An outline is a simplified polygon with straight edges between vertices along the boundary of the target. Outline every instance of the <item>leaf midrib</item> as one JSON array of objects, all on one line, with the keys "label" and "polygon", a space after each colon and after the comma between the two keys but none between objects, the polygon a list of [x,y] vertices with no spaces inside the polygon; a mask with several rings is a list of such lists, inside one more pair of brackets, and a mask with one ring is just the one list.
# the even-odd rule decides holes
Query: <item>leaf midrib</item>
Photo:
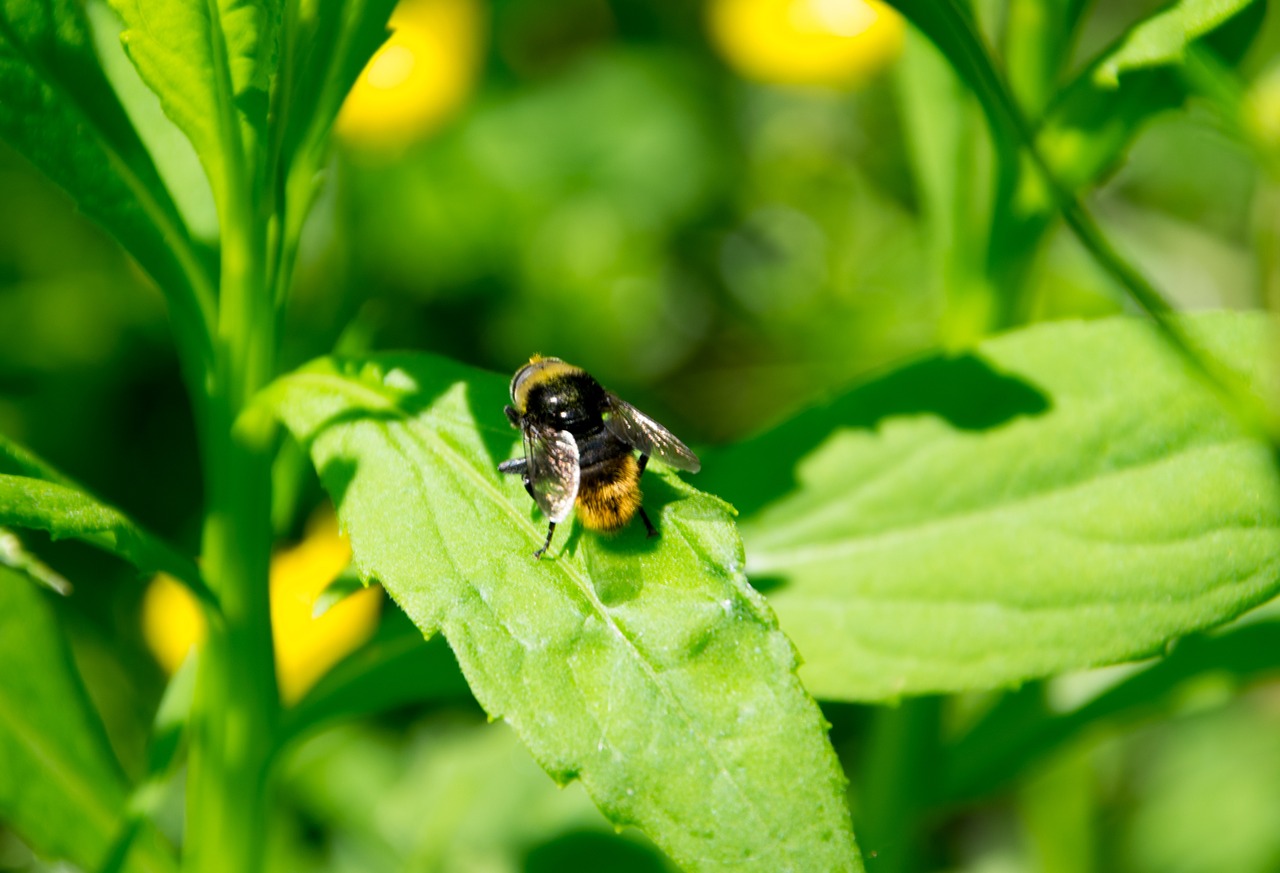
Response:
[{"label": "leaf midrib", "polygon": [[[565,574],[598,617],[625,645],[641,668],[645,676],[660,692],[670,707],[684,722],[690,734],[695,737],[707,757],[727,780],[761,826],[767,826],[767,821],[749,792],[741,786],[729,767],[715,754],[713,746],[697,727],[696,721],[666,683],[661,681],[660,674],[608,612],[588,580],[574,564],[557,559],[552,566]],[[424,450],[440,456],[454,469],[462,469],[467,477],[521,528],[529,533],[531,541],[538,542],[539,536],[531,522],[515,509],[503,493],[431,429],[411,427],[415,420],[387,398],[365,385],[327,374],[309,374],[312,379],[319,379],[325,384],[342,386],[342,391],[351,395],[367,394],[377,398],[380,404],[395,411],[399,416],[407,434],[418,442]],[[388,422],[379,422],[389,437]],[[347,387],[359,387],[359,391],[347,391]],[[397,447],[403,457],[404,447]]]}]

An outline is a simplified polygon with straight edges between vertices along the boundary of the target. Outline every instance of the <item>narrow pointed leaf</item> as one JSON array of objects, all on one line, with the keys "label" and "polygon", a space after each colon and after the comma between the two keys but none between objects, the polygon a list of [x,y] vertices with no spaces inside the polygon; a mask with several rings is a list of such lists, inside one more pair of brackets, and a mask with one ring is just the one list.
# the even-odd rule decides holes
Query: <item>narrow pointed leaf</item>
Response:
[{"label": "narrow pointed leaf", "polygon": [[88,24],[77,0],[30,1],[0,0],[0,136],[70,195],[82,211],[109,231],[153,278],[170,299],[182,329],[198,337],[199,307],[212,304],[208,269],[197,254],[186,227],[146,151],[97,63]]},{"label": "narrow pointed leaf", "polygon": [[[0,567],[0,668],[5,678],[0,684],[0,817],[43,858],[68,860],[84,869],[96,869],[106,857],[123,822],[128,788],[109,748],[103,728],[93,712],[55,620],[42,592],[12,570]],[[138,873],[167,873],[177,866],[151,829],[145,829],[124,869]]]},{"label": "narrow pointed leaf", "polygon": [[507,719],[542,766],[559,782],[577,778],[612,822],[639,826],[680,863],[694,870],[860,870],[845,806],[843,784],[819,711],[796,679],[794,652],[768,608],[742,577],[740,546],[727,505],[666,474],[646,475],[646,501],[661,533],[652,541],[633,528],[610,540],[563,525],[546,560],[531,557],[546,529],[516,477],[500,477],[495,466],[516,451],[517,437],[502,417],[507,379],[425,356],[387,356],[363,362],[319,361],[277,382],[266,397],[297,438],[307,445],[351,539],[359,572],[380,581],[424,633],[444,632],[477,698],[492,716]]},{"label": "narrow pointed leaf", "polygon": [[1151,16],[1129,31],[1118,49],[1110,54],[1095,70],[1094,79],[1100,86],[1118,87],[1120,76],[1129,71],[1182,63],[1189,44],[1218,28],[1245,9],[1255,4],[1258,0],[1182,0]]},{"label": "narrow pointed leaf", "polygon": [[19,445],[0,437],[0,525],[47,531],[53,538],[76,538],[123,558],[144,572],[165,572],[179,580],[204,602],[213,606],[215,599],[204,583],[195,564],[158,537],[146,531],[120,512],[84,492],[72,481]]},{"label": "narrow pointed leaf", "polygon": [[53,538],[76,538],[123,558],[145,572],[165,572],[180,580],[210,604],[214,598],[205,588],[194,563],[178,553],[161,540],[141,529],[120,512],[73,488],[37,479],[0,474],[0,524],[47,531]]},{"label": "narrow pointed leaf", "polygon": [[250,169],[245,163],[263,142],[269,101],[270,80],[275,67],[280,16],[280,0],[192,0],[183,3],[166,0],[110,0],[126,24],[121,40],[141,77],[158,96],[166,114],[189,138],[208,174],[220,210],[225,209],[229,177],[242,177]]},{"label": "narrow pointed leaf", "polygon": [[[749,575],[762,586],[806,661],[801,674],[819,697],[878,701],[900,695],[991,688],[1069,670],[1149,656],[1179,636],[1227,621],[1280,591],[1280,482],[1270,448],[1247,434],[1215,395],[1143,320],[1116,320],[1035,327],[988,342],[970,356],[923,361],[890,374],[708,461],[709,479],[743,510]],[[1192,337],[1265,397],[1274,397],[1277,383],[1268,373],[1277,325],[1262,315],[1222,314],[1179,321]]]},{"label": "narrow pointed leaf", "polygon": [[[1213,48],[1229,63],[1240,59],[1252,36],[1251,20],[1266,7],[1260,0],[1238,0],[1208,4],[1186,0],[1143,22],[1103,52],[1064,87],[1046,115],[1037,134],[1037,146],[1053,168],[1059,181],[1072,191],[1092,185],[1112,170],[1145,124],[1160,113],[1183,104],[1189,95],[1187,85],[1172,67],[1191,43],[1213,34],[1223,37]],[[1162,61],[1139,62],[1135,47],[1151,43],[1139,34],[1170,31],[1167,25],[1156,25],[1159,20],[1182,22],[1189,16],[1198,16],[1194,28],[1175,27],[1177,40],[1165,44],[1167,57]],[[1041,229],[1046,221],[1043,215],[1055,206],[1033,178],[1026,179],[1016,207],[1024,220],[1030,218]],[[1199,7],[1214,6],[1213,15]]]},{"label": "narrow pointed leaf", "polygon": [[298,19],[287,71],[290,82],[284,116],[284,163],[288,167],[299,153],[310,156],[309,167],[315,172],[319,150],[333,125],[343,101],[367,63],[389,35],[388,22],[396,0],[343,0],[339,9],[318,0],[298,0],[297,9]]}]

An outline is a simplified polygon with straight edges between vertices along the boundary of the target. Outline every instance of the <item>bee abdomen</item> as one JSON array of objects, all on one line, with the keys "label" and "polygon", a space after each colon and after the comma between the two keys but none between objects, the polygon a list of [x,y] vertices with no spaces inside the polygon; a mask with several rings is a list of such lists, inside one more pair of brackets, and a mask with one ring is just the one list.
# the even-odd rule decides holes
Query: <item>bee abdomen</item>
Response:
[{"label": "bee abdomen", "polygon": [[638,483],[640,474],[639,466],[633,454],[627,453],[600,461],[582,469],[580,486],[576,501],[578,519],[586,528],[604,531],[615,531],[625,526],[635,515],[641,504],[641,494]]}]

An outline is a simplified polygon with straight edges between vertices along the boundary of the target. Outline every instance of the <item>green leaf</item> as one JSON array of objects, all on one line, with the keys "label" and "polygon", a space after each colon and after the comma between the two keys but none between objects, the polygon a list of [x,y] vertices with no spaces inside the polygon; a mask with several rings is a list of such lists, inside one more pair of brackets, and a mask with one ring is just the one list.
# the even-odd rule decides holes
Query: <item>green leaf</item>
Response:
[{"label": "green leaf", "polygon": [[[1021,293],[1026,272],[1050,219],[1060,211],[1072,231],[1097,262],[1161,326],[1170,341],[1212,379],[1220,381],[1215,364],[1199,355],[1168,321],[1168,305],[1155,287],[1108,244],[1076,193],[1088,182],[1093,182],[1128,143],[1141,120],[1167,105],[1168,97],[1159,87],[1152,96],[1142,87],[1111,92],[1122,102],[1094,99],[1097,86],[1086,78],[1067,88],[1039,132],[1028,122],[992,59],[967,4],[959,0],[889,0],[941,49],[961,77],[969,84],[986,113],[996,150],[998,187],[988,260],[993,277],[1009,313],[1019,309],[1012,298]],[[1266,7],[1255,0],[1241,7],[1253,13],[1231,17],[1231,25],[1212,35],[1226,54],[1237,53],[1249,42],[1250,26]],[[1054,125],[1072,127],[1055,136]]]},{"label": "green leaf", "polygon": [[1130,71],[1177,64],[1183,61],[1188,44],[1210,33],[1244,10],[1256,4],[1258,0],[1182,0],[1151,16],[1129,31],[1119,46],[1094,70],[1093,79],[1100,86],[1118,88],[1120,76]]},{"label": "green leaf", "polygon": [[274,293],[279,301],[286,294],[303,226],[320,187],[320,173],[326,160],[329,134],[343,102],[366,64],[389,35],[388,22],[396,0],[344,0],[322,3],[317,0],[287,0],[280,78],[276,93],[277,141],[273,144],[283,183],[284,228],[280,238]]},{"label": "green leaf", "polygon": [[[1186,81],[1179,70],[1164,67],[1132,68],[1122,77],[1107,84],[1099,72],[1120,63],[1130,38],[1124,37],[1098,55],[1060,91],[1044,115],[1035,134],[1035,145],[1065,192],[1083,193],[1111,174],[1143,127],[1160,113],[1182,106],[1190,95]],[[1026,159],[1010,177],[1007,196],[999,199],[990,234],[992,250],[988,260],[995,267],[1006,294],[1012,296],[1026,285],[1026,275],[1058,211],[1056,196]],[[1215,18],[1215,31],[1195,44],[1211,57],[1226,62],[1238,62],[1256,30],[1256,19],[1265,9],[1264,3],[1232,1]],[[1148,26],[1141,22],[1134,32]]]},{"label": "green leaf", "polygon": [[[743,510],[749,575],[769,592],[771,602],[804,658],[805,683],[821,697],[879,701],[907,694],[992,688],[1062,671],[1150,656],[1175,637],[1228,620],[1274,595],[1280,582],[1280,487],[1270,448],[1245,434],[1217,397],[1146,321],[1115,320],[1035,327],[985,343],[972,355],[921,361],[864,386],[765,435],[707,460],[708,479]],[[1222,314],[1180,321],[1193,339],[1266,397],[1275,383],[1265,377],[1275,324],[1263,316]]]},{"label": "green leaf", "polygon": [[[62,636],[42,593],[21,576],[6,568],[0,568],[0,668],[6,678],[0,684],[0,817],[43,857],[68,860],[85,869],[95,869],[109,852],[115,833],[122,823],[127,787],[112,754],[102,727],[90,705]],[[151,830],[136,845],[126,870],[165,873],[176,870],[175,862]]]},{"label": "green leaf", "polygon": [[647,503],[661,534],[650,541],[635,526],[612,540],[562,525],[551,553],[541,562],[532,557],[546,530],[519,482],[495,470],[516,449],[516,434],[503,419],[507,379],[427,356],[387,356],[352,362],[321,360],[278,381],[265,395],[287,426],[309,450],[349,535],[359,572],[380,582],[426,635],[442,630],[475,694],[490,716],[508,721],[539,762],[558,782],[580,779],[598,806],[618,825],[635,824],[690,869],[859,869],[839,771],[819,711],[795,677],[795,653],[765,604],[742,577],[740,546],[727,505],[665,473],[646,476]]},{"label": "green leaf", "polygon": [[289,77],[289,86],[284,92],[285,165],[289,166],[298,153],[313,155],[310,163],[313,173],[318,162],[316,153],[322,148],[344,100],[367,63],[389,35],[388,22],[396,0],[342,0],[339,10],[319,0],[293,0],[286,10],[297,17],[296,26],[287,33],[292,40],[284,70]]},{"label": "green leaf", "polygon": [[248,162],[264,144],[271,77],[275,69],[280,13],[280,0],[202,0],[198,2],[171,2],[167,0],[110,0],[126,24],[121,39],[140,76],[159,97],[166,114],[189,138],[207,173],[223,220],[231,197],[244,197],[254,169]]},{"label": "green leaf", "polygon": [[[47,531],[54,539],[76,538],[123,558],[144,572],[165,572],[179,580],[207,605],[214,607],[217,601],[204,583],[195,564],[159,538],[142,529],[117,510],[86,494],[64,477],[23,449],[0,437],[0,524]],[[8,474],[5,470],[16,470],[41,477]]]},{"label": "green leaf", "polygon": [[[1037,145],[1065,187],[1074,191],[1095,183],[1113,168],[1144,124],[1157,114],[1182,104],[1189,94],[1186,85],[1174,70],[1161,69],[1155,64],[1138,64],[1131,56],[1135,35],[1149,31],[1158,20],[1194,15],[1205,3],[1185,2],[1142,23],[1101,54],[1063,90],[1046,115],[1037,136]],[[1183,34],[1177,50],[1180,59],[1191,41],[1221,28],[1229,22],[1247,26],[1266,6],[1258,0],[1232,0],[1214,3],[1215,14],[1203,17],[1198,27]],[[1017,209],[1027,214],[1053,210],[1051,199],[1029,175],[1018,197]],[[1238,60],[1248,43],[1249,32],[1240,38],[1232,27],[1214,47],[1228,60]],[[1128,71],[1121,80],[1120,71]]]},{"label": "green leaf", "polygon": [[318,619],[335,606],[353,594],[363,590],[365,586],[356,573],[350,567],[341,573],[318,594],[314,600],[311,619]]},{"label": "green leaf", "polygon": [[190,352],[208,354],[201,326],[211,318],[213,295],[209,272],[196,251],[186,227],[146,151],[99,67],[81,6],[74,0],[50,0],[38,3],[25,0],[0,0],[0,135],[73,198],[80,209],[110,232],[152,277],[169,298],[179,330],[191,336]]}]

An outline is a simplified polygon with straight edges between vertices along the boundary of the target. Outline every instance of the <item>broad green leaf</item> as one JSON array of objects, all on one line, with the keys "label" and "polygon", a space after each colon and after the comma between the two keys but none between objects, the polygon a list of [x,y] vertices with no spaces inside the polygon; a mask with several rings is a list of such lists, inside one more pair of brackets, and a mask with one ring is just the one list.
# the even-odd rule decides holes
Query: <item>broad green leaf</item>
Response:
[{"label": "broad green leaf", "polygon": [[248,190],[227,191],[230,184],[248,184],[255,169],[246,162],[264,145],[271,76],[275,69],[281,0],[206,0],[202,2],[173,2],[169,0],[110,0],[126,24],[121,40],[143,79],[159,97],[165,112],[189,138],[208,175],[220,213],[229,209],[228,196],[245,197]]},{"label": "broad green leaf", "polygon": [[1258,0],[1181,0],[1148,18],[1129,31],[1116,51],[1112,52],[1094,71],[1093,80],[1102,87],[1116,88],[1121,75],[1130,71],[1180,63],[1184,59],[1187,44],[1213,31],[1247,8],[1255,4]]},{"label": "broad green leaf", "polygon": [[212,311],[212,292],[208,269],[198,255],[187,230],[146,151],[99,68],[81,6],[74,0],[0,0],[0,135],[73,198],[80,209],[110,232],[153,278],[169,298],[179,330],[190,335],[192,350],[202,350],[200,310]]},{"label": "broad green leaf", "polygon": [[[165,572],[179,580],[211,607],[216,601],[204,583],[195,564],[159,538],[142,529],[117,510],[89,496],[64,477],[23,449],[0,437],[0,524],[47,531],[53,538],[76,538],[123,558],[145,572]],[[11,475],[10,470],[29,475]]]},{"label": "broad green leaf", "polygon": [[[0,668],[5,678],[0,684],[0,817],[43,857],[65,859],[85,869],[95,869],[105,858],[122,823],[128,786],[111,752],[102,727],[90,705],[62,636],[44,595],[21,576],[6,568],[0,568]],[[152,873],[175,871],[177,866],[154,833],[149,830],[138,842],[125,870]]]},{"label": "broad green leaf", "polygon": [[478,700],[493,718],[504,718],[557,782],[579,779],[602,811],[618,825],[635,824],[689,869],[860,869],[844,799],[843,783],[818,710],[795,676],[795,653],[765,604],[742,577],[740,546],[727,505],[659,471],[646,479],[647,504],[661,535],[649,541],[637,526],[610,540],[563,524],[551,553],[541,562],[531,557],[546,530],[519,482],[495,470],[516,449],[516,435],[502,417],[507,379],[431,357],[405,355],[346,362],[324,359],[278,381],[265,397],[310,452],[352,542],[355,564],[365,578],[377,578],[426,635],[442,630]]},{"label": "broad green leaf", "polygon": [[[999,687],[1057,672],[1149,656],[1177,637],[1228,620],[1274,595],[1280,585],[1280,482],[1268,447],[1252,439],[1147,321],[1115,320],[1034,327],[983,344],[973,355],[923,361],[886,376],[707,461],[708,480],[743,510],[748,573],[764,590],[803,657],[805,683],[822,698],[883,701],[900,695]],[[1272,396],[1276,381],[1266,376],[1277,326],[1262,316],[1221,314],[1181,321],[1196,343],[1231,367],[1264,396]]]}]

